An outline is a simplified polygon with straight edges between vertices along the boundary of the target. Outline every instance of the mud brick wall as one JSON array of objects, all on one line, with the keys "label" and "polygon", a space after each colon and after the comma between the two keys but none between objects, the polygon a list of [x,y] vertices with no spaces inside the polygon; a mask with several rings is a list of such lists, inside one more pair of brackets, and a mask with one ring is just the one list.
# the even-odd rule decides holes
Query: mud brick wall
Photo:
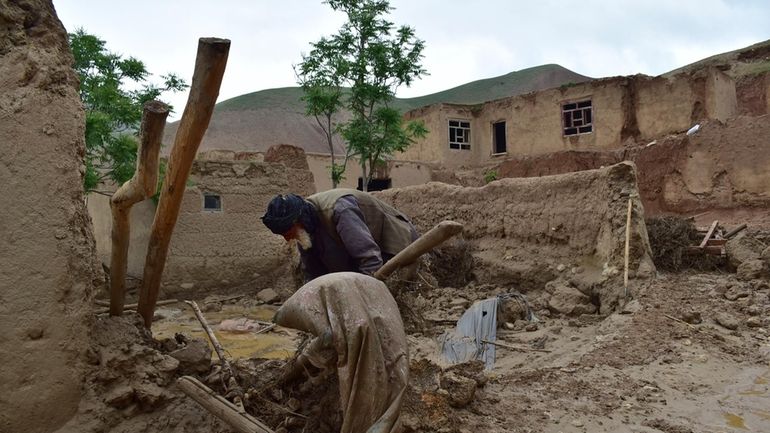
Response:
[{"label": "mud brick wall", "polygon": [[73,60],[68,48],[66,33],[50,1],[28,0],[12,1],[0,0],[0,191],[4,199],[0,210],[0,329],[0,357],[3,363],[0,374],[0,432],[54,432],[74,415],[80,402],[85,354],[90,339],[91,299],[97,271],[93,235],[84,202],[82,181],[84,144],[84,114],[78,93],[78,79],[71,65]]},{"label": "mud brick wall", "polygon": [[651,277],[654,271],[641,203],[637,192],[635,166],[631,163],[621,163],[606,168],[537,178],[516,178],[502,179],[480,187],[464,187],[439,183],[433,183],[382,192],[378,196],[391,203],[411,217],[422,233],[442,220],[449,219],[465,224],[463,234],[470,246],[474,260],[473,279],[482,282],[507,283],[520,290],[539,289],[566,269],[574,269],[575,278],[581,280],[586,289],[600,297],[603,311],[613,309],[622,290],[626,218],[628,197],[633,196],[633,208],[630,268],[630,277],[638,281]]},{"label": "mud brick wall", "polygon": [[[197,292],[214,288],[223,289],[249,283],[255,288],[271,287],[280,289],[291,284],[292,253],[283,238],[270,232],[260,220],[270,200],[277,194],[294,193],[305,196],[315,193],[312,173],[307,168],[287,168],[285,164],[253,161],[199,161],[194,164],[170,246],[170,252],[163,280],[163,289],[168,295]],[[208,194],[218,195],[221,200],[221,211],[204,210],[204,196]]]}]

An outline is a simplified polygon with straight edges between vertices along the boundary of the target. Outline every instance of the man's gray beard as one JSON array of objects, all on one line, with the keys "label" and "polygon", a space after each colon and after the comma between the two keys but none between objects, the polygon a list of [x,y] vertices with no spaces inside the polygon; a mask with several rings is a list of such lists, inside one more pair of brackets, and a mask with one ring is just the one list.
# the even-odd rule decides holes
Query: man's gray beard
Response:
[{"label": "man's gray beard", "polygon": [[312,240],[308,232],[304,228],[298,230],[296,240],[297,244],[304,250],[308,250],[312,248]]}]

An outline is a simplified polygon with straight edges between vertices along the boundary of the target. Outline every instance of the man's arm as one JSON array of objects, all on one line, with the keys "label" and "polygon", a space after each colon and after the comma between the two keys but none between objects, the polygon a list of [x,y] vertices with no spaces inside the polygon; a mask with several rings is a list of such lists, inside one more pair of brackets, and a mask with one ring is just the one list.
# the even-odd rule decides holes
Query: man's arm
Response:
[{"label": "man's arm", "polygon": [[349,195],[338,199],[334,206],[334,212],[333,217],[337,232],[348,254],[355,260],[360,272],[368,275],[372,274],[383,265],[380,249],[366,224],[365,219],[354,197]]}]

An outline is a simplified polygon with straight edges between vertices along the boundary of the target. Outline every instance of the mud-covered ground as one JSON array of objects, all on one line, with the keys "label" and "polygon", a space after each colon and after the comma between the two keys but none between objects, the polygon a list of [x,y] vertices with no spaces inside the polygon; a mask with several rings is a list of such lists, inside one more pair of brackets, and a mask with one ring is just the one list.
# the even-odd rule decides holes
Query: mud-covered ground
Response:
[{"label": "mud-covered ground", "polygon": [[[410,387],[403,409],[403,421],[406,432],[695,432],[770,431],[770,287],[766,280],[738,281],[734,274],[721,272],[701,273],[663,274],[637,290],[636,297],[624,310],[604,318],[590,313],[571,317],[550,312],[537,292],[527,296],[540,321],[535,325],[523,321],[498,331],[498,342],[534,350],[510,350],[498,346],[495,368],[485,372],[480,362],[449,366],[438,357],[436,337],[453,324],[471,302],[515,289],[490,285],[436,288],[422,283],[413,294],[412,304],[424,313],[423,327],[409,334],[411,365]],[[193,374],[217,390],[217,380],[205,366],[196,370],[168,355],[180,346],[167,340],[161,343],[140,331],[129,319],[99,319],[102,336],[96,339],[91,359],[94,366],[81,412],[63,431],[227,432],[228,428],[175,389],[174,380],[182,374]],[[256,345],[257,353],[269,353],[272,360],[246,356],[236,362],[248,410],[277,431],[334,431],[340,420],[336,400],[336,386],[333,375],[282,388],[275,381],[284,363],[270,345]],[[253,339],[274,339],[277,345],[300,344],[301,335],[278,328]],[[224,312],[252,311],[255,303],[248,298],[236,298],[225,303]],[[175,319],[170,306],[161,322]],[[264,316],[274,306],[261,306],[259,315]],[[215,329],[222,312],[212,312]],[[190,326],[191,318],[181,319]]]}]

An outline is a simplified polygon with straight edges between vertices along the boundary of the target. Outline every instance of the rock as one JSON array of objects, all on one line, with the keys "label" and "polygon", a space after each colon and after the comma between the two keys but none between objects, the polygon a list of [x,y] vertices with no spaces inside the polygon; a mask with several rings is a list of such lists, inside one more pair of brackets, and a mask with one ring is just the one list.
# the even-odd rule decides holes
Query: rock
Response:
[{"label": "rock", "polygon": [[134,396],[134,389],[127,385],[120,385],[106,393],[103,401],[108,405],[120,409],[127,407],[132,403]]},{"label": "rock", "polygon": [[475,380],[455,374],[456,373],[450,371],[443,374],[440,381],[440,387],[448,392],[449,402],[451,406],[460,408],[468,405],[474,398],[477,384]]},{"label": "rock", "polygon": [[301,403],[298,399],[291,397],[286,403],[286,407],[290,410],[294,412],[297,412],[301,407]]},{"label": "rock", "polygon": [[732,267],[737,268],[743,263],[748,261],[759,260],[763,251],[765,248],[763,244],[754,238],[743,233],[727,241],[725,245],[725,250],[729,263]]},{"label": "rock", "polygon": [[144,410],[151,410],[156,408],[167,400],[168,398],[163,388],[151,383],[142,383],[134,388],[134,394]]},{"label": "rock", "polygon": [[762,325],[761,319],[759,317],[753,316],[755,317],[750,317],[746,320],[745,324],[746,322],[747,327],[754,328],[760,328]]},{"label": "rock", "polygon": [[566,268],[567,267],[563,264],[559,264],[556,268],[558,272],[563,272]]},{"label": "rock", "polygon": [[179,361],[179,371],[183,374],[200,374],[208,372],[210,367],[212,351],[208,345],[204,340],[195,338],[189,341],[187,345],[168,354]]},{"label": "rock", "polygon": [[181,285],[180,283],[180,288],[187,290],[191,289],[194,287],[194,283],[182,283]]},{"label": "rock", "polygon": [[758,259],[742,262],[737,268],[737,278],[743,281],[747,281],[761,278],[767,275],[765,263],[764,261]]},{"label": "rock", "polygon": [[692,310],[687,310],[682,312],[680,316],[682,320],[690,324],[698,324],[702,323],[702,318],[700,312]]},{"label": "rock", "polygon": [[575,419],[571,421],[571,425],[572,425],[575,427],[583,427],[584,425],[583,421],[576,419]]},{"label": "rock", "polygon": [[266,303],[273,303],[279,301],[280,297],[276,291],[271,288],[260,290],[262,291],[258,292],[257,297],[261,302]]},{"label": "rock", "polygon": [[633,314],[638,312],[641,311],[642,307],[639,301],[635,299],[634,299],[624,305],[621,311],[621,314]]},{"label": "rock", "polygon": [[204,303],[203,310],[205,312],[218,312],[222,310],[222,303],[218,301],[208,301]]},{"label": "rock", "polygon": [[548,306],[552,311],[571,316],[578,316],[584,314],[592,314],[596,313],[597,309],[596,305],[592,304],[589,298],[578,290],[572,287],[565,285],[560,285],[555,288],[552,296],[549,301]]},{"label": "rock", "polygon": [[737,319],[731,315],[726,313],[718,313],[715,317],[715,321],[720,325],[725,328],[731,330],[735,330],[739,327],[739,323]]},{"label": "rock", "polygon": [[751,305],[746,308],[746,313],[752,316],[757,316],[761,314],[762,314],[762,308],[756,305]]},{"label": "rock", "polygon": [[563,327],[557,326],[550,329],[550,332],[554,334],[561,334],[562,328]]},{"label": "rock", "polygon": [[529,325],[529,324],[530,323],[525,320],[520,319],[520,320],[515,320],[513,329],[518,331],[523,330]]},{"label": "rock", "polygon": [[528,332],[533,332],[538,330],[538,326],[537,323],[530,323],[525,326],[524,330]]},{"label": "rock", "polygon": [[504,328],[508,330],[513,330],[515,329],[515,325],[514,324],[509,322],[505,322],[504,324]]},{"label": "rock", "polygon": [[747,290],[740,285],[733,285],[723,294],[724,298],[729,300],[734,301],[740,298],[748,297],[750,294]]}]

